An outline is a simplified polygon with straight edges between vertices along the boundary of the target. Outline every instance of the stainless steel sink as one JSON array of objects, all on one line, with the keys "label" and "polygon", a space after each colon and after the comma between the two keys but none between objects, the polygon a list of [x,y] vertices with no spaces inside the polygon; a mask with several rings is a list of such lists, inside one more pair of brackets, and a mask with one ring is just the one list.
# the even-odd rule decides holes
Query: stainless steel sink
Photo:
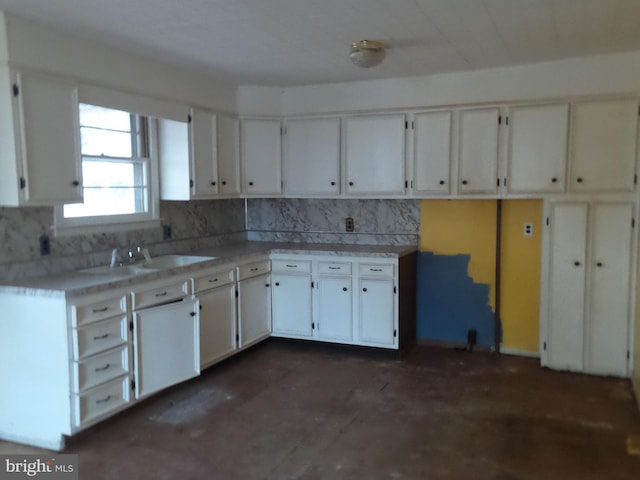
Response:
[{"label": "stainless steel sink", "polygon": [[185,266],[214,259],[216,257],[184,255],[166,255],[153,258],[150,260],[132,264],[127,264],[120,266],[111,267],[107,265],[78,270],[83,273],[116,277],[119,276],[134,276],[158,271],[168,269]]},{"label": "stainless steel sink", "polygon": [[135,265],[128,265],[112,267],[108,265],[88,268],[80,270],[81,273],[110,276],[130,276],[148,273],[158,271],[158,268],[151,268],[141,264]]},{"label": "stainless steel sink", "polygon": [[162,269],[166,269],[184,266],[192,264],[215,259],[217,257],[184,255],[166,255],[153,258],[149,261],[146,261],[141,264],[147,268]]}]

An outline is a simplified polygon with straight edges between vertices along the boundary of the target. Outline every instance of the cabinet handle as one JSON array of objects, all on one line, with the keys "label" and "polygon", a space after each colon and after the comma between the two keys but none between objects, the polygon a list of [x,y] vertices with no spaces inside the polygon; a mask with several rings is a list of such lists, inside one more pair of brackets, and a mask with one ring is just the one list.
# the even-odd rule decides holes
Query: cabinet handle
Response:
[{"label": "cabinet handle", "polygon": [[226,185],[227,183],[227,182],[223,180],[222,183],[222,185]]},{"label": "cabinet handle", "polygon": [[348,290],[347,287],[343,287],[342,290],[342,291],[346,292]]},{"label": "cabinet handle", "polygon": [[161,293],[156,293],[155,296],[158,297],[163,297],[167,295],[169,293],[166,291]]},{"label": "cabinet handle", "polygon": [[211,184],[212,186],[216,186],[216,182],[214,181],[212,181]]},{"label": "cabinet handle", "polygon": [[254,184],[251,180],[249,183],[249,186],[253,186]]},{"label": "cabinet handle", "polygon": [[552,183],[556,183],[557,182],[557,178],[555,177],[554,177],[551,179]]},{"label": "cabinet handle", "polygon": [[97,309],[93,309],[93,313],[99,313],[107,311],[109,307],[107,306],[102,308]]},{"label": "cabinet handle", "polygon": [[336,184],[335,180],[334,182],[333,180],[331,183],[331,186],[335,186]]},{"label": "cabinet handle", "polygon": [[299,266],[297,265],[286,264],[285,266],[289,268],[296,268]]},{"label": "cabinet handle", "polygon": [[198,314],[197,313],[192,311],[191,313],[190,311],[190,316],[193,317],[194,317]]},{"label": "cabinet handle", "polygon": [[270,285],[271,284],[267,283],[266,282],[265,287],[270,287]]},{"label": "cabinet handle", "polygon": [[353,186],[354,184],[354,182],[350,181],[349,184],[349,186]]},{"label": "cabinet handle", "polygon": [[603,265],[603,263],[602,262],[598,262],[596,263],[597,267],[602,267]]},{"label": "cabinet handle", "polygon": [[108,396],[102,399],[96,400],[96,404],[99,404],[108,402],[112,397],[113,396],[109,395]]},{"label": "cabinet handle", "polygon": [[210,283],[214,283],[218,281],[218,278],[213,278],[215,279],[209,279],[208,282]]},{"label": "cabinet handle", "polygon": [[370,268],[370,271],[375,272],[381,272],[384,271],[380,268]]},{"label": "cabinet handle", "polygon": [[275,282],[275,286],[279,286],[281,284],[279,282]]},{"label": "cabinet handle", "polygon": [[78,180],[74,180],[72,183],[72,185],[76,187],[80,185],[80,182]]},{"label": "cabinet handle", "polygon": [[462,180],[462,184],[465,185],[467,185],[468,181],[466,180]]},{"label": "cabinet handle", "polygon": [[96,367],[95,370],[97,372],[104,371],[110,368],[110,364],[108,363],[101,367]]},{"label": "cabinet handle", "polygon": [[258,271],[259,268],[258,267],[254,267],[249,270],[253,272],[255,271]]},{"label": "cabinet handle", "polygon": [[583,181],[582,177],[579,177],[575,180],[579,183],[582,183]]},{"label": "cabinet handle", "polygon": [[440,185],[444,185],[445,183],[445,181],[444,180],[440,180],[439,183]]},{"label": "cabinet handle", "polygon": [[580,266],[581,264],[582,263],[578,261],[574,261],[574,266]]},{"label": "cabinet handle", "polygon": [[363,292],[367,292],[367,288],[363,288],[362,290]]},{"label": "cabinet handle", "polygon": [[94,335],[93,340],[99,340],[106,339],[109,335],[109,333],[105,333],[105,334],[99,336],[95,336]]},{"label": "cabinet handle", "polygon": [[328,268],[331,270],[340,270],[341,268],[342,267],[329,266]]}]

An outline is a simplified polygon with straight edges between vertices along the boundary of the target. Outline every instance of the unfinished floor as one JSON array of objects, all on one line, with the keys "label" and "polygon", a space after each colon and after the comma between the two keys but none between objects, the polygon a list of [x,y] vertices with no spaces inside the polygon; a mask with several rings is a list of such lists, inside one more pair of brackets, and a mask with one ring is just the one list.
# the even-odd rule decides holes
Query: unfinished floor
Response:
[{"label": "unfinished floor", "polygon": [[[79,453],[81,479],[402,479],[544,480],[558,479],[640,479],[640,458],[627,455],[624,442],[629,433],[640,433],[640,420],[628,381],[550,371],[539,368],[537,360],[416,346],[403,361],[365,351],[271,340],[205,371],[201,377],[162,393],[97,426],[70,442],[65,453]],[[1,453],[30,453],[38,450],[0,442]]]}]

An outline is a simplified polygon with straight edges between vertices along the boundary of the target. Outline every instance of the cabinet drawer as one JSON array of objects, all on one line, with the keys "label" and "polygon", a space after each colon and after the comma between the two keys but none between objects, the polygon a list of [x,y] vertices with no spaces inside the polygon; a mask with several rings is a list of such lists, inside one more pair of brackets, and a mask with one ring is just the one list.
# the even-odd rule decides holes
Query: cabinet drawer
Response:
[{"label": "cabinet drawer", "polygon": [[107,320],[106,320],[84,327],[73,330],[74,342],[74,356],[75,360],[80,360],[89,356],[109,349],[127,343],[128,339],[128,326],[127,315]]},{"label": "cabinet drawer", "polygon": [[130,401],[130,385],[129,376],[127,375],[90,390],[80,395],[75,395],[75,414],[76,426],[80,426],[104,415],[108,413],[119,409]]},{"label": "cabinet drawer", "polygon": [[79,362],[74,362],[74,391],[78,393],[110,380],[117,378],[129,372],[129,349],[127,345],[91,357]]},{"label": "cabinet drawer", "polygon": [[263,261],[252,262],[238,267],[238,280],[241,280],[259,275],[270,272],[270,260],[261,260]]},{"label": "cabinet drawer", "polygon": [[290,272],[311,273],[311,261],[305,260],[300,261],[292,260],[272,260],[271,265],[272,271],[277,272]]},{"label": "cabinet drawer", "polygon": [[390,264],[382,264],[364,263],[359,265],[359,276],[376,277],[393,277],[394,273],[394,265]]},{"label": "cabinet drawer", "polygon": [[318,262],[318,273],[321,274],[344,275],[351,275],[351,263],[347,262]]},{"label": "cabinet drawer", "polygon": [[71,306],[71,310],[72,326],[78,326],[83,325],[104,319],[127,313],[127,295],[119,295],[119,296],[96,301],[85,305],[79,304],[75,304]]},{"label": "cabinet drawer", "polygon": [[235,282],[235,268],[229,268],[231,269],[218,270],[196,278],[194,278],[194,293],[196,293],[214,288]]},{"label": "cabinet drawer", "polygon": [[189,281],[183,281],[152,287],[154,288],[142,288],[133,292],[132,295],[132,309],[135,310],[165,303],[179,299],[189,294]]}]

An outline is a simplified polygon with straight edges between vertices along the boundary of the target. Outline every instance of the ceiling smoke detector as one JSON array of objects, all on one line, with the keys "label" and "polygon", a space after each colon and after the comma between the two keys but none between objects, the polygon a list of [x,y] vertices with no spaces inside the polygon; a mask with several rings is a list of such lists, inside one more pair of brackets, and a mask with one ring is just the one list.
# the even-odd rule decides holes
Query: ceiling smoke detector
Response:
[{"label": "ceiling smoke detector", "polygon": [[382,42],[367,40],[363,40],[352,43],[350,57],[353,64],[362,68],[369,68],[379,65],[385,57],[385,46]]}]

